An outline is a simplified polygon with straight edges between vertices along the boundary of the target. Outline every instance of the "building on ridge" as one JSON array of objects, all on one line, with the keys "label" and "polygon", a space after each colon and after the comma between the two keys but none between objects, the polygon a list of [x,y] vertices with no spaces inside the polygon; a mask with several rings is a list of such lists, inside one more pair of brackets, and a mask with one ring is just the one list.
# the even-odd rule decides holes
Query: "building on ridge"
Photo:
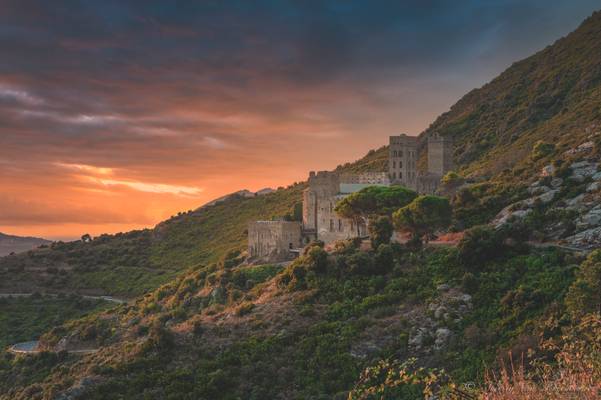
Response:
[{"label": "building on ridge", "polygon": [[421,194],[433,194],[437,191],[441,178],[448,172],[454,168],[453,159],[453,139],[449,136],[443,136],[435,132],[427,135],[426,140],[427,157],[428,161],[426,171],[418,171],[417,166],[417,161],[420,157],[419,147],[419,142],[420,138],[410,136],[403,134],[396,136],[390,136],[389,147],[389,176],[392,184],[398,184],[416,191]]},{"label": "building on ridge", "polygon": [[371,172],[360,174],[340,174],[328,171],[310,172],[308,186],[303,193],[303,205],[302,222],[294,221],[262,221],[250,222],[248,230],[248,255],[252,261],[275,262],[289,260],[299,254],[301,248],[312,240],[321,240],[327,244],[340,240],[367,236],[367,227],[363,224],[358,224],[353,220],[341,217],[334,211],[337,203],[349,195],[369,186],[378,185],[401,185],[416,191],[421,194],[435,194],[442,177],[453,168],[453,138],[441,136],[437,133],[432,133],[425,137],[428,161],[428,171],[418,171],[417,164],[420,154],[420,138],[406,135],[390,136],[388,172]]}]

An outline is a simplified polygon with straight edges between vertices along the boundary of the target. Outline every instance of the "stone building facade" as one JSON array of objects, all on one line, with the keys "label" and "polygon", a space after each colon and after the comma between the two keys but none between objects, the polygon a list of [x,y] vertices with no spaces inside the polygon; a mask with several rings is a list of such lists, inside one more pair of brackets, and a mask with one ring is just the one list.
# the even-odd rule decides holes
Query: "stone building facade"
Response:
[{"label": "stone building facade", "polygon": [[379,173],[375,174],[345,175],[339,175],[334,172],[323,171],[315,172],[311,171],[308,181],[309,186],[303,193],[303,234],[308,240],[315,239],[328,243],[349,238],[366,235],[366,227],[361,224],[357,224],[352,220],[340,217],[335,211],[336,204],[345,197],[368,186],[377,185],[390,185],[386,174]]},{"label": "stone building facade", "polygon": [[420,156],[419,150],[420,148],[419,138],[410,136],[403,134],[396,136],[391,136],[389,143],[389,176],[392,184],[399,184],[424,194],[434,194],[438,188],[441,178],[448,172],[454,168],[453,159],[453,142],[452,138],[442,136],[437,133],[431,133],[426,138],[426,147],[428,163],[428,167],[427,171],[417,171],[417,161]]},{"label": "stone building facade", "polygon": [[286,221],[256,221],[250,223],[248,229],[248,254],[250,258],[268,261],[280,261],[289,259],[293,257],[291,250],[297,249],[303,246],[302,235],[302,228],[300,222]]},{"label": "stone building facade", "polygon": [[250,222],[248,230],[248,253],[251,260],[269,262],[284,261],[292,258],[299,253],[301,248],[312,240],[320,240],[326,243],[367,235],[367,227],[352,220],[340,217],[335,211],[336,204],[345,197],[368,186],[399,184],[423,194],[435,194],[442,177],[453,168],[453,140],[434,133],[428,136],[426,144],[428,159],[428,170],[418,172],[417,166],[420,146],[419,138],[406,135],[390,136],[390,143],[388,172],[373,172],[361,174],[340,174],[328,171],[310,172],[307,189],[303,191],[303,205],[302,222],[278,221],[264,221]]},{"label": "stone building facade", "polygon": [[409,188],[416,189],[417,185],[416,183],[418,174],[416,166],[418,157],[418,138],[404,134],[397,136],[391,136],[389,140],[389,177],[391,182],[395,184],[399,184]]}]

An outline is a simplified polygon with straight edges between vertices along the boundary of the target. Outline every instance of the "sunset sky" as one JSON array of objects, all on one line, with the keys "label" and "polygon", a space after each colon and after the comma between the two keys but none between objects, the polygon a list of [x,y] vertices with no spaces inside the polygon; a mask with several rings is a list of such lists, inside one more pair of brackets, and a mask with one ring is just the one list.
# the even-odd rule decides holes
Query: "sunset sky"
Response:
[{"label": "sunset sky", "polygon": [[513,62],[545,47],[575,28],[600,5],[598,0],[535,1],[346,1],[56,1],[0,0],[0,232],[65,239],[151,226],[177,212],[196,208],[216,197],[236,190],[283,186],[305,179],[309,170],[332,169],[386,143],[388,135],[401,133],[418,134],[465,93],[487,82]]}]

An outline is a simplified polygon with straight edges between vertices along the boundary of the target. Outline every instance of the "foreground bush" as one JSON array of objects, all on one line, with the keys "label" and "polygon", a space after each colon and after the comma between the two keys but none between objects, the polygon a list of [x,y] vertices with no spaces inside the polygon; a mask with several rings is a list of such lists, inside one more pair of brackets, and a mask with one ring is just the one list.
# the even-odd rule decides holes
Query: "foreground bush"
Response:
[{"label": "foreground bush", "polygon": [[557,351],[553,361],[540,363],[532,362],[535,372],[527,373],[523,365],[516,366],[512,365],[503,367],[499,376],[489,376],[487,380],[487,387],[482,395],[483,400],[550,400],[571,399],[594,400],[601,399],[601,317],[598,313],[587,316],[575,327],[562,337],[562,342],[560,346],[552,341],[543,342],[543,348],[548,351]]}]

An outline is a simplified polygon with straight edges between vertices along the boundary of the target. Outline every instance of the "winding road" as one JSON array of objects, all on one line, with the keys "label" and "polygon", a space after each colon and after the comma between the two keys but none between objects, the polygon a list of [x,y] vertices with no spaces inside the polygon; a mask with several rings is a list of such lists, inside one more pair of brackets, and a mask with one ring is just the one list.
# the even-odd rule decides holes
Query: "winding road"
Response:
[{"label": "winding road", "polygon": [[[41,351],[38,349],[39,341],[29,341],[27,342],[18,343],[9,347],[7,351],[14,354],[35,354]],[[128,300],[116,298],[111,296],[99,296],[77,295],[83,298],[93,300],[100,300],[110,302],[117,304],[126,304]],[[0,293],[0,298],[31,297],[34,293]],[[69,350],[66,352],[73,354],[89,354],[98,351],[97,349],[82,349],[80,350]],[[43,294],[42,296],[58,297],[58,294]]]}]

